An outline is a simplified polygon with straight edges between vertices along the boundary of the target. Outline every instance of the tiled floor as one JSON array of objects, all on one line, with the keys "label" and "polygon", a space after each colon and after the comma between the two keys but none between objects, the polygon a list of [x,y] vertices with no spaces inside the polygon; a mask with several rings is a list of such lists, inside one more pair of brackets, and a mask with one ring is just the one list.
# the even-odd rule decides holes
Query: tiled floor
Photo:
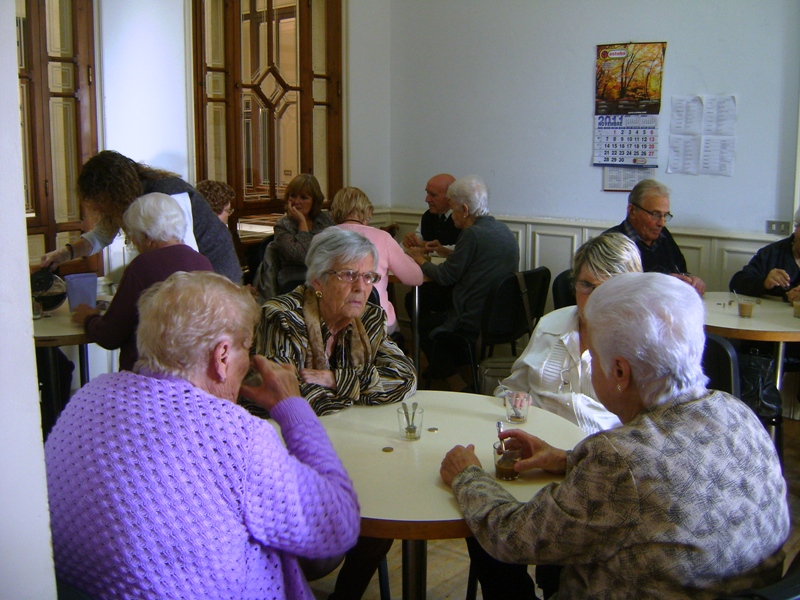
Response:
[{"label": "tiled floor", "polygon": [[[428,543],[428,562],[427,595],[428,600],[465,599],[469,564],[464,540],[451,540],[433,541]],[[800,420],[784,420],[784,473],[788,482],[790,508],[793,526],[791,534],[784,547],[787,557],[787,565],[800,549],[800,446],[796,443],[800,436]],[[393,598],[402,598],[401,569],[401,541],[396,541],[388,556],[390,583]],[[337,572],[335,570],[331,575],[311,584],[317,599],[324,600],[333,589]],[[380,596],[376,576],[363,598],[367,600],[378,600]],[[482,598],[479,590],[477,597]]]}]

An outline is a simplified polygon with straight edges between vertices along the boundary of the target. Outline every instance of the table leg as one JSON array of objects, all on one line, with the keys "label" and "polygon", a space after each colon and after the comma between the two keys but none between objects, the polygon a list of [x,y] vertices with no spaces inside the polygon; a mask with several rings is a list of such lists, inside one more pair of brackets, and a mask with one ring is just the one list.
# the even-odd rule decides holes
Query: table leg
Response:
[{"label": "table leg", "polygon": [[403,600],[425,600],[426,596],[427,562],[427,544],[425,540],[403,540],[402,545],[402,566]]},{"label": "table leg", "polygon": [[412,332],[412,360],[417,371],[418,378],[420,373],[420,351],[419,328],[419,316],[420,286],[413,286],[413,306],[411,318]]},{"label": "table leg", "polygon": [[784,361],[785,355],[785,343],[781,341],[776,343],[776,386],[779,391],[781,388],[781,383],[783,372]]},{"label": "table leg", "polygon": [[78,346],[80,378],[81,387],[87,384],[89,380],[88,344],[81,344]]}]

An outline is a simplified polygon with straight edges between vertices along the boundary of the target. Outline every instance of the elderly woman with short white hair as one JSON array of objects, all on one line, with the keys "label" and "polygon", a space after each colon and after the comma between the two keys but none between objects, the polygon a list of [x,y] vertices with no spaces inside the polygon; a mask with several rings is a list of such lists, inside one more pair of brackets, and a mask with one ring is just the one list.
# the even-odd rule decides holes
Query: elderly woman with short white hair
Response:
[{"label": "elderly woman with short white hair", "polygon": [[[318,562],[342,554],[356,542],[360,524],[356,493],[321,424],[300,394],[294,368],[249,355],[253,331],[261,312],[248,291],[216,273],[180,272],[144,292],[140,300],[137,372],[118,372],[94,378],[72,398],[47,439],[45,450],[55,565],[58,578],[95,598],[256,598],[313,600],[314,596],[303,575],[300,557]],[[240,392],[269,412],[281,430],[283,441],[271,424],[248,413],[235,403]],[[241,384],[252,363],[263,382],[255,387]]]},{"label": "elderly woman with short white hair", "polygon": [[77,306],[72,316],[72,321],[84,327],[90,342],[96,343],[108,350],[120,349],[119,370],[132,370],[137,358],[136,341],[136,329],[138,322],[137,302],[142,292],[155,283],[163,281],[177,271],[213,271],[213,266],[207,258],[182,242],[187,228],[183,211],[175,199],[163,193],[152,193],[137,198],[123,214],[123,228],[129,243],[133,245],[139,253],[125,269],[117,291],[105,315],[85,304]]},{"label": "elderly woman with short white hair", "polygon": [[330,414],[354,404],[369,405],[387,404],[403,400],[416,391],[416,376],[413,364],[388,336],[385,325],[385,314],[382,308],[367,302],[374,285],[381,276],[376,272],[378,257],[376,248],[368,239],[357,233],[333,226],[316,235],[311,243],[306,261],[307,269],[306,283],[289,293],[271,299],[263,305],[263,318],[257,330],[254,345],[255,352],[272,359],[297,366],[303,394],[318,415]]},{"label": "elderly woman with short white hair", "polygon": [[[560,450],[521,430],[504,431],[499,437],[522,448],[523,458],[513,467],[520,472],[539,469],[564,475],[564,481],[548,485],[527,502],[519,502],[482,469],[472,446],[452,448],[443,461],[440,476],[450,485],[469,526],[485,553],[506,563],[563,565],[557,598],[715,598],[771,583],[782,576],[783,545],[790,531],[786,487],[775,447],[757,417],[743,402],[725,393],[707,389],[701,362],[705,343],[703,302],[693,288],[670,276],[656,273],[624,273],[607,280],[591,294],[585,309],[594,389],[601,403],[620,418],[622,426],[589,436],[570,451]],[[507,584],[476,565],[483,590],[495,589],[517,598]]]}]

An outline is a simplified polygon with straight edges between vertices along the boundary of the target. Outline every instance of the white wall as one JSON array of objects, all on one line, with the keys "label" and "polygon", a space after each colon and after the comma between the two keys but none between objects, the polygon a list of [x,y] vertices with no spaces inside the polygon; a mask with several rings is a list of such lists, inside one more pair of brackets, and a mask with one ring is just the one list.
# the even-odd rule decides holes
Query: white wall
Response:
[{"label": "white wall", "polygon": [[23,190],[17,65],[15,41],[15,8],[13,2],[0,2],[0,114],[5,115],[0,124],[0,194],[3,206],[0,212],[0,245],[3,249],[4,264],[0,272],[0,310],[3,322],[0,332],[0,431],[0,581],[0,599],[40,599],[55,598],[55,583],[51,550],[43,448],[33,339]]},{"label": "white wall", "polygon": [[[601,168],[591,167],[594,57],[596,44],[635,41],[667,41],[659,161],[657,177],[673,189],[673,226],[763,233],[765,219],[792,219],[800,68],[800,4],[795,0],[671,0],[667,2],[645,0],[564,0],[560,2],[505,0],[391,0],[390,28],[383,18],[372,21],[372,1],[349,0],[350,131],[361,126],[361,106],[377,103],[383,116],[387,94],[390,98],[390,158],[392,206],[422,207],[422,188],[429,175],[446,170],[460,176],[472,172],[482,175],[491,187],[493,212],[506,215],[620,221],[624,215],[625,194],[602,192]],[[739,109],[735,174],[732,178],[666,174],[670,96],[678,94],[713,94],[736,93]],[[359,165],[373,168],[382,128],[364,127],[372,145],[350,143],[351,185],[361,185]],[[389,86],[382,79],[386,66],[374,64],[384,56],[386,39],[391,41]]]},{"label": "white wall", "polygon": [[188,84],[192,74],[186,72],[186,57],[191,55],[185,33],[185,8],[183,0],[98,0],[100,17],[98,46],[102,81],[104,126],[101,146],[105,149],[115,150],[135,160],[172,171],[186,177],[193,173],[194,151],[189,135],[189,124],[192,118],[187,102]]},{"label": "white wall", "polygon": [[344,0],[345,7],[343,21],[345,40],[344,46],[345,132],[345,184],[358,186],[366,193],[376,207],[388,207],[391,203],[391,183],[392,165],[390,149],[391,132],[390,105],[391,94],[390,51],[390,0]]}]

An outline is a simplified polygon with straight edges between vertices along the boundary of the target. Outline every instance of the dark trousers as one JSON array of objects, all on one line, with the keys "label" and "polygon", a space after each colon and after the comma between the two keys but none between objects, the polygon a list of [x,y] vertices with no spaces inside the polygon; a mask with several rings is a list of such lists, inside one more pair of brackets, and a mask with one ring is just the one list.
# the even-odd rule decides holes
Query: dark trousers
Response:
[{"label": "dark trousers", "polygon": [[360,536],[356,545],[345,556],[344,564],[339,572],[333,594],[329,595],[328,600],[359,600],[363,595],[379,565],[390,549],[394,540]]},{"label": "dark trousers", "polygon": [[[423,283],[420,287],[419,292],[419,312],[420,316],[426,315],[433,313],[445,312],[452,307],[452,286],[442,286],[432,281],[428,281]],[[405,301],[405,308],[410,319],[413,311],[413,297],[414,291],[412,290],[406,294]]]},{"label": "dark trousers", "polygon": [[471,563],[481,587],[482,597],[486,600],[532,600],[536,598],[535,588],[537,584],[544,594],[544,598],[548,598],[558,591],[558,584],[561,570],[561,566],[551,565],[536,565],[536,585],[534,583],[527,571],[527,565],[505,563],[493,558],[483,549],[475,538],[467,538],[466,541]]}]

